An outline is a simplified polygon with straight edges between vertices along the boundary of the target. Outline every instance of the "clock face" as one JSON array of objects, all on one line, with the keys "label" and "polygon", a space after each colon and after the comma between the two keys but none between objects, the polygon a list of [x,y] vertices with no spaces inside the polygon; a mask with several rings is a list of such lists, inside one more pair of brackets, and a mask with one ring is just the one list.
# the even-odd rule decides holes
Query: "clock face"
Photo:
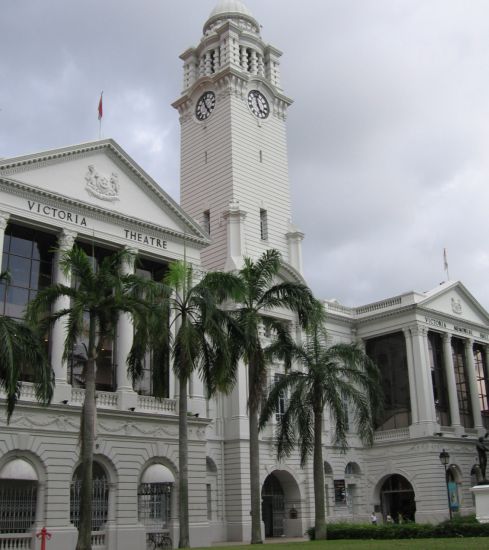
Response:
[{"label": "clock face", "polygon": [[269,104],[267,100],[263,94],[257,90],[251,90],[248,95],[248,106],[255,116],[261,119],[264,119],[268,117],[270,110]]},{"label": "clock face", "polygon": [[207,119],[215,108],[216,100],[215,94],[211,91],[206,91],[200,98],[197,103],[195,112],[196,116],[199,120],[203,120]]}]

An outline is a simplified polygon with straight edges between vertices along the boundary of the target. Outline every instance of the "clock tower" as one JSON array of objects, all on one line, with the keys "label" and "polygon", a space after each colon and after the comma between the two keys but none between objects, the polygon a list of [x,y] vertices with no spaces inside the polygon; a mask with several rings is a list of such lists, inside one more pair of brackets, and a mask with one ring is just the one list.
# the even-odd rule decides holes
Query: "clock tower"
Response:
[{"label": "clock tower", "polygon": [[259,24],[247,7],[240,0],[220,0],[203,27],[203,35],[198,46],[187,49],[181,56],[184,63],[184,79],[182,96],[172,105],[179,110],[181,126],[181,207],[209,232],[213,243],[202,252],[202,263],[205,268],[231,270],[241,267],[243,256],[256,258],[269,248],[280,250],[293,278],[300,277],[302,270],[301,245],[303,235],[291,222],[291,215],[286,136],[286,114],[292,102],[283,92],[280,81],[280,51],[263,41]]}]

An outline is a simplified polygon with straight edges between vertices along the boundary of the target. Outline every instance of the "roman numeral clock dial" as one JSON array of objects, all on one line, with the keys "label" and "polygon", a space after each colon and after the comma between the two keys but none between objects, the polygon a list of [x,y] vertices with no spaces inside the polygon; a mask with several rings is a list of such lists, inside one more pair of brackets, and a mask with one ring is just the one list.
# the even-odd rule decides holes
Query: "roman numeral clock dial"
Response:
[{"label": "roman numeral clock dial", "polygon": [[269,104],[266,98],[262,93],[257,90],[251,90],[248,95],[248,105],[253,114],[260,119],[264,119],[268,117],[270,110]]},{"label": "roman numeral clock dial", "polygon": [[207,91],[200,97],[196,105],[195,113],[198,120],[206,120],[210,115],[215,108],[216,100],[215,94],[211,91]]}]

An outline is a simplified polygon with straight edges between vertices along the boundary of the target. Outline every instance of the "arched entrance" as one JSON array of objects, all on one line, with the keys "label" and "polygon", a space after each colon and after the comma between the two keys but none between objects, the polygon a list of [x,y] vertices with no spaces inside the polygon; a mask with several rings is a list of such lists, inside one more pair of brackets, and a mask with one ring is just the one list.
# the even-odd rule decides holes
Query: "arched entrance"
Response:
[{"label": "arched entrance", "polygon": [[384,518],[389,515],[393,518],[396,523],[404,521],[415,521],[415,515],[416,509],[414,489],[408,480],[399,474],[394,474],[387,478],[382,485],[380,493],[382,510]]},{"label": "arched entrance", "polygon": [[262,519],[265,525],[265,537],[299,536],[302,535],[302,523],[300,511],[301,501],[299,488],[293,476],[288,472],[284,470],[276,470],[266,477],[262,490]]}]

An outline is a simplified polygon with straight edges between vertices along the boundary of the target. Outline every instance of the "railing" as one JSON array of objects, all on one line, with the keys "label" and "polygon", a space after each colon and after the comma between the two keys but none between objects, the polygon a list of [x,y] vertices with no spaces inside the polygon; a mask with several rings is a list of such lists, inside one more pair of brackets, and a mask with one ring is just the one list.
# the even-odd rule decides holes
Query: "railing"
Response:
[{"label": "railing", "polygon": [[327,309],[333,311],[334,311],[345,314],[350,315],[355,311],[354,309],[347,306],[342,305],[338,303],[325,301],[324,303]]},{"label": "railing", "polygon": [[[20,398],[18,399],[21,401],[36,401],[35,389],[33,384],[29,382],[22,382]],[[6,394],[3,389],[0,392],[0,398],[5,400]]]},{"label": "railing", "polygon": [[399,428],[401,429],[396,429],[383,431],[379,431],[374,434],[374,441],[376,442],[405,439],[409,438],[409,428]]},{"label": "railing", "polygon": [[[107,408],[116,409],[118,404],[118,397],[117,393],[113,392],[107,392],[97,391],[96,394],[97,403],[97,407],[102,408]],[[72,388],[72,395],[71,402],[75,404],[83,404],[85,396],[85,389],[81,388]]]},{"label": "railing", "polygon": [[92,550],[105,550],[106,546],[105,536],[105,532],[92,532],[91,538],[91,542]]},{"label": "railing", "polygon": [[26,533],[16,533],[14,534],[0,534],[0,550],[31,550],[33,538],[32,534]]},{"label": "railing", "polygon": [[355,309],[356,313],[359,314],[368,313],[395,306],[400,305],[402,301],[402,297],[397,297],[377,302],[359,307]]},{"label": "railing", "polygon": [[139,410],[157,412],[163,412],[176,413],[176,400],[172,399],[158,399],[152,396],[138,395],[137,408]]}]

